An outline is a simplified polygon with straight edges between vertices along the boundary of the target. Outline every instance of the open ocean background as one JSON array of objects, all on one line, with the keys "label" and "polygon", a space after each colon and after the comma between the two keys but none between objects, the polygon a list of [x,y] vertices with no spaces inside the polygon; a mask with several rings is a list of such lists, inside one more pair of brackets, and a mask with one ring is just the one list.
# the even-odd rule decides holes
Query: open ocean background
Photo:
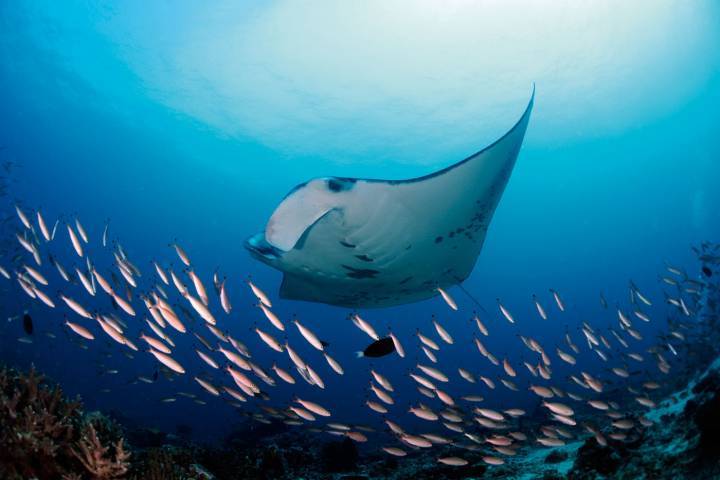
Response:
[{"label": "open ocean background", "polygon": [[[627,306],[629,279],[656,301],[648,314],[663,319],[665,307],[658,277],[667,262],[698,274],[689,245],[720,238],[720,4],[713,1],[563,2],[436,2],[423,0],[350,2],[294,1],[252,2],[8,2],[0,4],[0,162],[13,162],[2,209],[11,216],[15,202],[30,213],[39,207],[48,220],[80,218],[92,238],[88,250],[93,261],[109,269],[112,257],[100,252],[100,236],[108,219],[111,238],[119,241],[147,278],[153,276],[151,260],[182,269],[169,243],[177,241],[185,248],[209,290],[216,267],[227,279],[234,309],[222,326],[250,346],[255,361],[267,368],[275,361],[289,368],[288,357],[268,350],[251,330],[254,324],[268,325],[244,281],[249,275],[274,299],[293,346],[327,381],[322,393],[301,381],[293,389],[282,385],[267,391],[278,404],[306,394],[331,408],[336,419],[379,426],[382,419],[364,407],[371,364],[393,380],[398,395],[416,388],[404,374],[417,362],[415,330],[434,334],[430,315],[434,313],[457,341],[440,352],[438,368],[496,372],[471,346],[473,304],[457,287],[451,290],[461,309],[453,314],[439,298],[394,308],[360,311],[382,333],[390,326],[412,353],[408,358],[354,359],[370,340],[346,319],[349,309],[276,299],[281,274],[251,259],[241,244],[260,229],[281,199],[294,186],[316,176],[408,178],[438,170],[493,142],[516,122],[536,85],[535,107],[517,164],[492,222],[474,272],[464,285],[488,310],[480,315],[492,332],[485,344],[500,358],[513,358],[519,371],[526,349],[514,334],[531,335],[553,351],[567,329],[580,341],[578,326],[583,319],[596,326],[616,320],[614,305]],[[132,361],[102,337],[84,351],[66,339],[62,308],[51,311],[24,295],[15,281],[0,281],[0,360],[23,368],[33,363],[93,409],[117,412],[135,423],[172,432],[180,425],[189,425],[198,439],[219,440],[246,420],[237,409],[211,397],[205,407],[180,398],[174,403],[160,402],[179,391],[203,393],[190,377],[152,384],[132,383],[138,375],[152,376],[158,362],[140,351]],[[336,377],[289,323],[292,313],[330,344],[329,351],[345,368],[345,377]],[[538,398],[499,387],[486,397],[489,406],[512,403],[532,409]],[[174,357],[195,371],[206,370],[193,351],[194,337],[178,335]],[[53,252],[68,268],[77,263],[61,222]],[[18,222],[13,218],[1,225],[5,248],[0,263],[8,267]],[[28,310],[35,323],[33,345],[21,344],[22,322],[4,320]],[[495,298],[511,309],[519,324],[512,326],[500,317]],[[551,315],[544,323],[534,310],[531,296],[536,293]],[[459,396],[482,390],[454,381],[448,393]],[[595,355],[585,350],[579,360],[600,372],[604,367]],[[560,315],[548,289],[558,290],[569,308]],[[406,399],[396,409],[404,424],[416,423],[406,412]],[[109,308],[109,298],[98,295],[91,308]],[[49,290],[54,293],[61,281],[52,271]],[[609,301],[608,311],[599,306],[600,291]]]}]

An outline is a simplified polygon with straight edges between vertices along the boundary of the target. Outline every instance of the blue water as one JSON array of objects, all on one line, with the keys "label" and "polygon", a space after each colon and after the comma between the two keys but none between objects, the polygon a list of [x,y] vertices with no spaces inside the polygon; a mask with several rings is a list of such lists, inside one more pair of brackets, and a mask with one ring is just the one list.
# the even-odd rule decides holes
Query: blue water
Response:
[{"label": "blue water", "polygon": [[[267,388],[273,406],[284,406],[296,394],[329,407],[338,421],[379,425],[381,418],[364,407],[371,365],[392,379],[398,398],[391,417],[408,426],[418,422],[405,413],[409,405],[425,400],[405,375],[417,361],[429,364],[417,347],[416,328],[435,337],[430,318],[434,313],[457,340],[440,351],[438,367],[453,374],[458,366],[495,378],[499,370],[477,354],[470,338],[477,332],[469,320],[477,306],[457,288],[451,290],[461,309],[453,314],[439,298],[394,308],[360,312],[383,333],[391,326],[409,351],[408,358],[354,359],[370,340],[346,319],[349,309],[276,299],[281,274],[251,259],[241,243],[260,229],[290,188],[315,176],[410,178],[445,167],[490,143],[510,127],[523,111],[534,82],[537,90],[535,108],[517,164],[494,217],[475,270],[464,285],[488,310],[482,316],[492,333],[485,343],[498,358],[512,358],[525,387],[529,378],[520,361],[529,354],[515,334],[536,337],[549,351],[561,342],[566,326],[579,344],[578,324],[583,320],[599,327],[616,322],[614,305],[628,306],[628,282],[631,278],[655,303],[648,313],[659,321],[643,329],[650,346],[653,329],[663,327],[666,310],[658,277],[668,262],[698,274],[689,245],[720,237],[720,9],[716,2],[562,3],[530,7],[464,2],[365,2],[354,4],[281,1],[239,6],[231,2],[128,2],[92,6],[85,2],[2,2],[0,15],[0,160],[13,162],[9,195],[1,200],[7,216],[16,202],[29,212],[39,208],[48,220],[80,218],[93,239],[87,249],[95,262],[109,270],[113,257],[98,245],[105,224],[143,272],[143,282],[153,277],[151,260],[182,269],[169,243],[177,241],[186,249],[209,290],[216,267],[227,279],[234,309],[230,318],[216,310],[224,328],[250,346],[254,360],[268,370],[274,360],[289,369],[287,355],[270,352],[251,330],[255,324],[272,332],[244,281],[250,275],[276,302],[275,310],[286,322],[289,341],[329,384],[324,392],[304,384]],[[151,356],[139,351],[131,361],[101,336],[84,351],[71,342],[62,324],[65,306],[50,310],[25,296],[15,281],[2,280],[2,318],[30,311],[36,326],[33,345],[20,344],[21,322],[1,323],[0,357],[24,368],[33,363],[94,409],[114,410],[140,424],[173,432],[176,424],[190,424],[199,438],[220,439],[244,419],[235,408],[207,395],[188,376],[151,385],[130,383],[139,375],[151,376],[157,365]],[[513,394],[500,385],[493,391],[456,380],[446,388],[454,396],[482,392],[490,406],[509,401],[529,409],[538,401],[523,389]],[[330,344],[329,351],[345,367],[345,375],[337,378],[288,321],[294,313]],[[208,371],[193,351],[194,337],[176,334],[175,356],[191,373]],[[109,309],[107,296],[90,301],[78,285],[68,287],[49,268],[50,292],[65,291],[98,309]],[[62,227],[49,248],[68,268],[78,263]],[[159,401],[180,391],[194,392],[209,403],[203,407],[181,397],[173,404]],[[590,372],[604,369],[593,352],[584,352],[578,359]],[[545,323],[535,313],[531,295],[537,294],[551,315]],[[514,327],[500,317],[495,298],[510,308],[518,322]],[[549,288],[558,290],[569,308],[562,314],[553,304]],[[10,238],[21,226],[15,218],[3,225],[2,236]],[[0,252],[1,265],[11,266],[11,252]],[[601,290],[612,307],[603,311],[598,300]],[[118,368],[119,374],[98,374],[106,368]],[[554,376],[563,377],[564,368],[557,364]]]}]

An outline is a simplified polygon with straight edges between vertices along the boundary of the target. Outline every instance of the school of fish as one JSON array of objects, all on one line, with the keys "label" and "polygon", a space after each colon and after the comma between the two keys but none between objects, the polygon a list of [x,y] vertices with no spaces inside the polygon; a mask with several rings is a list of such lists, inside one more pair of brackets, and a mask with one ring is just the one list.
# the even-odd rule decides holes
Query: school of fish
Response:
[{"label": "school of fish", "polygon": [[[495,312],[465,311],[448,290],[437,289],[452,319],[444,323],[437,314],[431,317],[432,329],[417,330],[415,339],[399,338],[393,331],[382,337],[369,320],[357,312],[348,313],[348,321],[370,338],[357,357],[378,357],[393,355],[408,364],[420,398],[408,398],[393,387],[393,380],[376,365],[367,372],[368,395],[362,403],[382,418],[388,431],[333,418],[332,407],[322,395],[326,385],[344,375],[344,369],[327,344],[302,318],[282,318],[273,311],[273,299],[250,279],[244,280],[267,323],[256,324],[249,330],[277,355],[271,365],[259,365],[244,342],[228,333],[233,304],[230,292],[237,286],[217,273],[207,282],[197,274],[190,256],[176,241],[170,245],[183,267],[180,271],[154,260],[148,272],[143,272],[117,241],[109,241],[109,223],[95,239],[77,218],[60,227],[60,220],[48,223],[39,210],[32,214],[16,206],[19,228],[15,237],[24,255],[15,271],[0,264],[0,276],[16,283],[31,300],[59,312],[65,326],[85,350],[104,335],[131,359],[140,354],[153,357],[165,377],[189,375],[207,400],[194,393],[178,392],[203,406],[215,396],[242,410],[251,420],[263,423],[275,421],[365,443],[372,434],[383,453],[400,458],[412,451],[451,445],[458,453],[436,457],[440,464],[461,467],[468,464],[462,450],[480,451],[486,465],[500,466],[530,443],[553,449],[572,439],[592,436],[601,445],[607,445],[609,439],[622,441],[652,424],[645,414],[669,394],[666,382],[687,335],[693,330],[709,288],[718,291],[716,270],[720,262],[718,245],[704,244],[695,250],[704,265],[698,278],[691,278],[681,269],[668,265],[659,282],[671,291],[662,301],[669,307],[667,327],[649,349],[635,347],[645,336],[644,327],[654,321],[646,311],[655,301],[630,281],[628,306],[611,307],[601,293],[600,302],[608,317],[596,322],[580,321],[576,330],[566,329],[556,344],[547,346],[520,332],[525,321],[571,323],[565,298],[555,289],[528,299],[538,318],[522,319],[498,298]],[[527,351],[521,358],[508,358],[493,351],[492,330],[496,321],[508,321]],[[181,335],[193,335],[198,343],[194,353],[212,373],[188,371],[175,353],[175,340]],[[506,402],[493,402],[493,390],[503,388],[520,398],[532,392],[543,420],[523,423],[529,412]],[[267,391],[280,382],[292,386],[300,380],[316,388],[315,398],[296,398],[278,406]],[[442,363],[440,357],[449,346],[468,349],[479,372]],[[51,243],[75,255],[77,267],[69,269],[44,248]],[[102,312],[86,306],[88,297],[106,296],[113,308]],[[404,415],[409,414],[428,423],[427,432],[402,426]],[[593,352],[605,369],[589,368],[577,360],[583,352]],[[292,342],[306,342],[319,353],[311,359],[301,357]],[[105,255],[112,260],[113,269],[101,271],[91,257]],[[25,313],[25,332],[32,334],[32,319]],[[468,394],[451,396],[448,392],[466,388]],[[139,376],[139,383],[153,383],[155,379]],[[623,396],[617,393],[622,382],[627,382]],[[409,345],[417,345],[417,355],[410,355]],[[167,397],[162,402],[173,403],[177,397]],[[558,376],[556,369],[571,373]],[[31,344],[29,336],[19,340]]]}]

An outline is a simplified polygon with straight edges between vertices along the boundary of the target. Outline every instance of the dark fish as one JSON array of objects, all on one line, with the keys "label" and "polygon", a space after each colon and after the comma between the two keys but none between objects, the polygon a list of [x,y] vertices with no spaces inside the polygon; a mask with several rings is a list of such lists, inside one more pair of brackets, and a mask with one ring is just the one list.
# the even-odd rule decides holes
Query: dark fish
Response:
[{"label": "dark fish", "polygon": [[28,335],[32,335],[34,330],[33,323],[32,319],[29,314],[25,313],[23,316],[23,326],[24,330]]},{"label": "dark fish", "polygon": [[390,354],[394,352],[395,348],[394,343],[391,337],[384,337],[372,343],[362,352],[358,352],[358,356],[365,357],[369,357],[373,358],[382,357]]},{"label": "dark fish", "polygon": [[712,276],[712,272],[710,268],[706,266],[703,266],[702,269],[703,274],[708,278]]}]

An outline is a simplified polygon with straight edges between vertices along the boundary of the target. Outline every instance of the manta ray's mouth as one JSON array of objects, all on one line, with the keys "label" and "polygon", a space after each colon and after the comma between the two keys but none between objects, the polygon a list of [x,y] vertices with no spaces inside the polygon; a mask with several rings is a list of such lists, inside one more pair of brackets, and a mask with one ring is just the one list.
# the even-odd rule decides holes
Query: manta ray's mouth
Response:
[{"label": "manta ray's mouth", "polygon": [[249,238],[245,242],[245,248],[255,257],[264,261],[273,261],[278,259],[282,256],[283,252],[269,243],[265,238],[264,233],[258,233]]}]

